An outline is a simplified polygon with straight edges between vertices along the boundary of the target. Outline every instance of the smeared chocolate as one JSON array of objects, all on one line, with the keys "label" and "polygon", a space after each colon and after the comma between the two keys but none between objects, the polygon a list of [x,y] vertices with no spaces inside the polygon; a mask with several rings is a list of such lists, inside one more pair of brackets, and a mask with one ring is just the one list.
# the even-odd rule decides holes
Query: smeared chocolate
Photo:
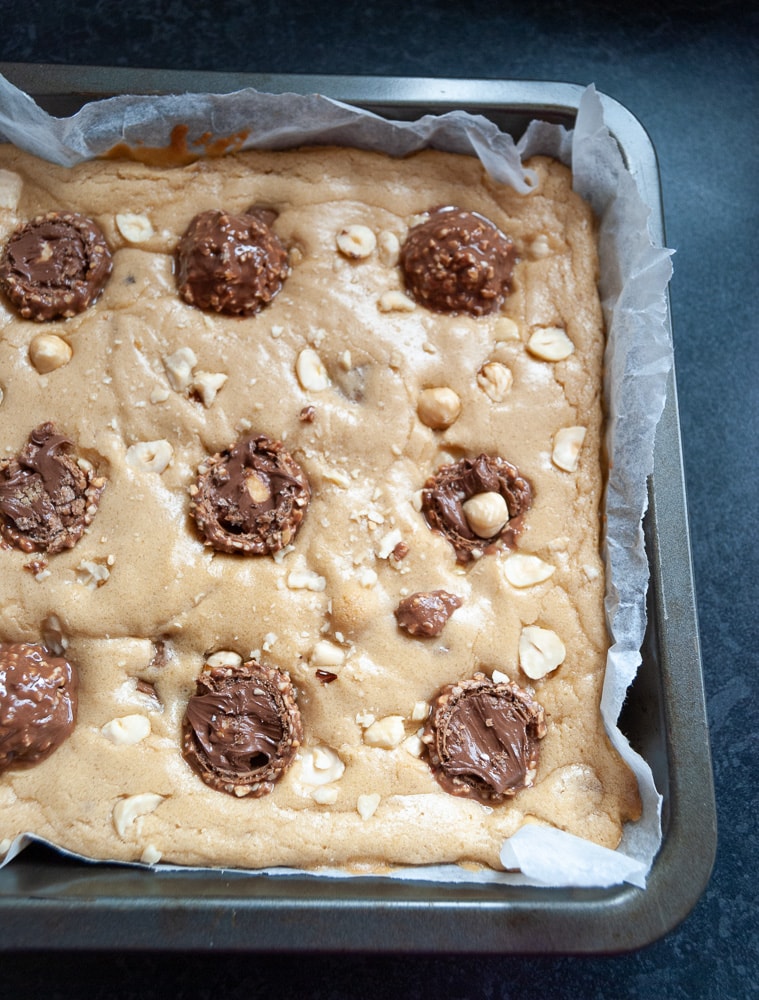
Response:
[{"label": "smeared chocolate", "polygon": [[70,452],[74,443],[59,433],[51,422],[46,422],[32,431],[25,447],[16,457],[0,461],[0,533],[8,542],[26,552],[41,550],[53,554],[74,546],[94,517],[105,483],[88,465],[81,466]]},{"label": "smeared chocolate", "polygon": [[413,636],[435,637],[440,635],[448,620],[455,610],[462,606],[462,600],[457,596],[441,589],[430,592],[419,592],[411,595],[400,601],[395,614],[399,626]]},{"label": "smeared chocolate", "polygon": [[238,216],[215,210],[204,211],[194,217],[179,244],[177,251],[177,280],[180,293],[185,301],[200,308],[226,314],[247,316],[256,314],[276,296],[289,273],[287,253],[271,227],[277,214],[272,210],[254,208]]},{"label": "smeared chocolate", "polygon": [[[532,502],[532,490],[528,481],[521,477],[517,468],[498,456],[482,454],[473,459],[464,458],[457,462],[440,468],[436,474],[427,480],[422,491],[422,511],[429,526],[444,535],[454,548],[458,562],[465,563],[476,557],[477,553],[492,553],[500,547],[512,548],[523,525],[523,519]],[[472,530],[467,521],[463,505],[472,496],[489,492],[500,493],[508,508],[509,519],[502,529],[491,538],[483,539]]]},{"label": "smeared chocolate", "polygon": [[504,801],[532,783],[539,756],[539,740],[545,736],[546,728],[543,708],[513,682],[494,682],[480,672],[470,680],[446,686],[435,698],[422,738],[434,776],[442,787],[451,794],[490,803]]},{"label": "smeared chocolate", "polygon": [[63,743],[73,730],[76,718],[78,681],[75,669],[66,659],[52,655],[43,645],[24,643],[0,643],[0,772],[10,768],[30,766],[45,760]]},{"label": "smeared chocolate", "polygon": [[271,441],[267,436],[250,434],[239,439],[235,445],[207,460],[200,468],[197,484],[191,490],[191,511],[206,542],[218,551],[258,555],[276,552],[293,541],[305,514],[311,497],[310,485],[302,469],[279,442]]},{"label": "smeared chocolate", "polygon": [[113,264],[111,254],[102,232],[93,221],[80,214],[52,212],[25,223],[12,234],[0,259],[0,286],[23,318],[40,321],[71,317],[85,310],[98,296],[111,272]]},{"label": "smeared chocolate", "polygon": [[216,790],[237,796],[262,796],[271,792],[277,780],[291,764],[302,740],[302,724],[293,689],[287,673],[250,661],[239,666],[206,668],[198,679],[196,692],[189,700],[183,722],[183,756],[207,785]]},{"label": "smeared chocolate", "polygon": [[440,207],[431,211],[427,219],[411,228],[401,249],[400,262],[407,289],[416,301],[439,313],[466,313],[473,316],[487,315],[499,308],[510,288],[510,280],[516,256],[515,246],[491,221],[476,213],[452,207]]}]

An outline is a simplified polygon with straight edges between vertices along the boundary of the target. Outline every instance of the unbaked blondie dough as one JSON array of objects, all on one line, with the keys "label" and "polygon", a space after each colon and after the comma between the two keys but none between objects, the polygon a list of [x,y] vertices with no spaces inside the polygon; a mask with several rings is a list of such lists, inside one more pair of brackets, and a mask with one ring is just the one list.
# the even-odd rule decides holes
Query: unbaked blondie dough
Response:
[{"label": "unbaked blondie dough", "polygon": [[[99,160],[65,170],[5,146],[0,151],[0,242],[40,214],[79,229],[94,221],[111,254],[95,261],[100,287],[56,318],[25,319],[8,284],[0,302],[0,465],[6,486],[0,550],[0,712],[0,843],[27,831],[89,858],[219,866],[340,866],[377,871],[393,865],[459,862],[498,867],[501,842],[525,823],[549,824],[612,848],[639,807],[635,780],[610,746],[598,711],[607,647],[600,540],[603,481],[601,372],[604,344],[593,219],[562,165],[536,158],[537,186],[526,196],[491,181],[474,158],[426,151],[401,160],[349,149],[245,152],[173,169]],[[218,286],[218,274],[187,279],[195,264],[177,251],[190,228],[213,242],[207,222],[230,232],[253,215],[267,252],[254,302]],[[80,494],[61,485],[41,542],[20,542],[9,482],[22,482],[28,515],[35,468],[63,457],[82,474]],[[451,227],[474,246],[505,238],[503,271],[484,262],[487,290],[459,297],[430,273]],[[75,719],[54,748],[35,753],[28,716],[35,715],[33,662],[42,647],[53,680],[70,664],[79,680],[47,697],[75,706]],[[215,505],[236,475],[248,505],[267,512],[266,531]],[[432,262],[423,239],[406,243],[409,231],[432,233]],[[248,237],[237,233],[230,276]],[[463,260],[463,282],[480,280]]]}]

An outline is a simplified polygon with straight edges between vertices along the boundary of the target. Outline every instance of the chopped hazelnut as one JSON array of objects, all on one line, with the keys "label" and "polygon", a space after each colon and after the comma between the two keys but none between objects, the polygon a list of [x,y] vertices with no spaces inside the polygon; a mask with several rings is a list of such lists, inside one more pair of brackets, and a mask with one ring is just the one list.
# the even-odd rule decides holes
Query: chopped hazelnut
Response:
[{"label": "chopped hazelnut", "polygon": [[504,497],[495,491],[476,494],[464,502],[462,506],[467,522],[472,531],[480,538],[491,538],[499,533],[509,520],[508,508]]},{"label": "chopped hazelnut", "polygon": [[456,421],[461,411],[461,401],[457,393],[449,387],[433,387],[422,390],[417,400],[417,412],[421,422],[432,429],[441,430],[448,428]]},{"label": "chopped hazelnut", "polygon": [[559,429],[554,438],[552,460],[555,465],[564,471],[571,472],[576,471],[579,460],[579,454],[586,435],[586,428],[578,426]]},{"label": "chopped hazelnut", "polygon": [[152,225],[148,217],[144,214],[126,213],[120,213],[115,216],[116,225],[123,238],[129,242],[136,244],[144,242],[152,237],[154,233]]},{"label": "chopped hazelnut", "polygon": [[519,642],[519,660],[522,671],[529,677],[536,680],[541,678],[554,670],[563,662],[566,655],[566,648],[554,631],[536,626],[526,626],[522,631]]},{"label": "chopped hazelnut", "polygon": [[538,359],[554,362],[564,360],[574,352],[574,345],[562,328],[558,327],[539,327],[534,330],[527,343],[527,350]]},{"label": "chopped hazelnut", "polygon": [[307,391],[321,391],[327,388],[330,383],[326,370],[317,352],[312,348],[305,348],[300,353],[296,361],[296,374],[301,387]]},{"label": "chopped hazelnut", "polygon": [[502,402],[505,398],[513,383],[513,376],[511,370],[501,362],[493,361],[485,364],[480,370],[477,376],[477,384],[493,402]]},{"label": "chopped hazelnut", "polygon": [[41,374],[46,374],[64,366],[71,360],[73,353],[71,346],[59,336],[52,334],[38,334],[31,342],[29,348],[29,357],[36,370]]},{"label": "chopped hazelnut", "polygon": [[336,240],[338,248],[342,254],[351,259],[363,259],[369,257],[375,249],[377,241],[373,231],[366,226],[356,224],[343,228],[337,235]]},{"label": "chopped hazelnut", "polygon": [[527,587],[541,583],[549,579],[555,571],[555,567],[545,562],[537,556],[528,554],[516,553],[511,555],[504,561],[503,568],[505,577],[512,586],[519,588]]}]

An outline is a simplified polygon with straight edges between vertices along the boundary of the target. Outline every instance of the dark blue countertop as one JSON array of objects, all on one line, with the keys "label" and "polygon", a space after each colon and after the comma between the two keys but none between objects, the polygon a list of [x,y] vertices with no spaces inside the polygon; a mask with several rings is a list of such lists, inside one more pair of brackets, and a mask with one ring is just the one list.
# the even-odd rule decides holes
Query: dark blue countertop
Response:
[{"label": "dark blue countertop", "polygon": [[758,18],[743,3],[599,2],[522,4],[485,2],[322,4],[317,2],[132,0],[119,6],[103,0],[85,4],[32,0],[14,5],[0,35],[0,61],[254,72],[552,80],[595,85],[639,117],[651,137],[660,161],[668,244],[676,250],[671,291],[678,388],[704,671],[718,807],[719,847],[711,882],[690,915],[663,939],[633,954],[601,958],[435,957],[105,954],[5,955],[1,966],[0,997],[189,998],[272,996],[325,998],[501,998],[526,995],[593,998],[746,998],[759,995],[755,895],[757,781],[756,751],[759,476],[759,301],[756,274],[759,194],[757,180]]}]

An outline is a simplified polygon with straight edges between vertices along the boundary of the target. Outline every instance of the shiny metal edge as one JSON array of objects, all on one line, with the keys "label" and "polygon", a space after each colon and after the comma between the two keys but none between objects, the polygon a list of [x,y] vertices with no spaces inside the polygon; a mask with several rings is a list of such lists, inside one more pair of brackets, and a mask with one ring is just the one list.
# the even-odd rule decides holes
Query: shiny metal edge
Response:
[{"label": "shiny metal edge", "polygon": [[[716,849],[716,815],[691,560],[674,372],[657,437],[645,530],[651,558],[650,621],[641,671],[631,690],[631,725],[647,727],[651,767],[665,793],[664,840],[644,891],[627,885],[606,890],[565,890],[494,886],[461,886],[371,878],[328,880],[298,876],[272,877],[211,871],[160,873],[113,865],[77,863],[35,847],[0,872],[0,950],[45,948],[165,950],[314,951],[529,954],[611,954],[634,950],[661,938],[685,918],[708,884]],[[533,117],[572,126],[583,86],[562,82],[247,74],[4,63],[0,72],[53,114],[67,116],[87,101],[122,93],[229,92],[247,87],[273,92],[318,93],[400,119],[459,108],[485,115],[516,136]],[[664,218],[656,153],[640,122],[618,102],[601,93],[606,120],[652,213],[649,222],[653,238],[664,244]]]}]

